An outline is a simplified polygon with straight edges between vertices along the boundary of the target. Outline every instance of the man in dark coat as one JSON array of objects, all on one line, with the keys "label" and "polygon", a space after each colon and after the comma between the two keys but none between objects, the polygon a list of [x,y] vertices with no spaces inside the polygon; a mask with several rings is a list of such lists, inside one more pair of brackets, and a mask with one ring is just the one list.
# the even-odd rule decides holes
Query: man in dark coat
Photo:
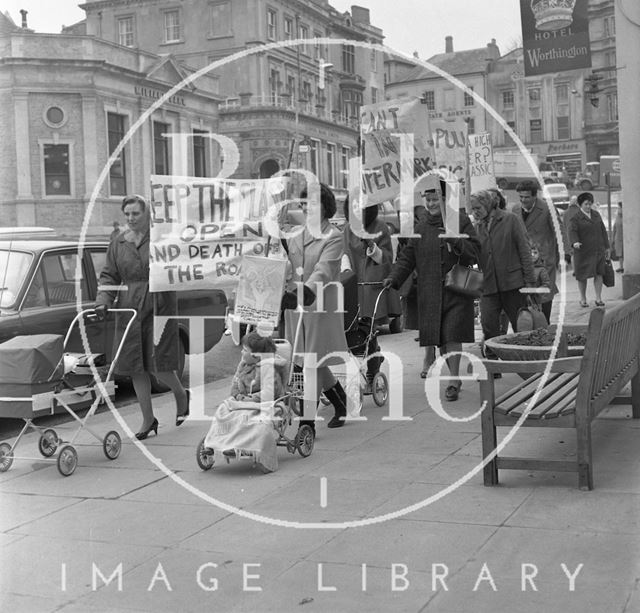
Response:
[{"label": "man in dark coat", "polygon": [[[563,223],[555,210],[551,211],[545,201],[537,197],[538,185],[533,181],[525,181],[518,184],[516,188],[521,203],[513,207],[512,212],[522,217],[528,235],[532,242],[536,244],[541,258],[544,262],[552,287],[556,284],[556,272],[559,260],[559,249],[552,214],[556,217],[562,237],[565,254],[569,254],[569,247]],[[552,299],[542,304],[542,310],[549,322],[552,306]]]},{"label": "man in dark coat", "polygon": [[484,275],[483,294],[480,301],[482,327],[485,340],[500,335],[500,312],[504,309],[514,330],[516,329],[518,309],[525,305],[525,299],[519,290],[525,286],[532,287],[536,284],[529,241],[522,219],[513,213],[497,208],[497,201],[488,190],[482,190],[471,195],[471,209],[477,225],[476,230],[481,244],[480,255],[480,266]]}]

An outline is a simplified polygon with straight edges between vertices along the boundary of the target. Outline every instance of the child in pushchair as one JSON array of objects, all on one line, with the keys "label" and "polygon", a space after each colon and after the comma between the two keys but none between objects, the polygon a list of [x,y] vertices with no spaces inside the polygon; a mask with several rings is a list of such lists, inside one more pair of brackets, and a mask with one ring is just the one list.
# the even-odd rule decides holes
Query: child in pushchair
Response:
[{"label": "child in pushchair", "polygon": [[301,426],[292,440],[284,433],[298,414],[296,405],[303,392],[300,382],[294,383],[293,374],[287,379],[292,357],[291,346],[287,341],[262,336],[255,330],[245,336],[242,342],[242,356],[233,379],[229,397],[217,409],[208,433],[199,443],[196,454],[198,465],[205,471],[214,465],[216,450],[228,461],[232,458],[252,461],[255,466],[265,474],[278,469],[277,446],[286,446],[290,454],[298,450],[303,457],[310,455],[314,441],[313,431],[307,426]]}]

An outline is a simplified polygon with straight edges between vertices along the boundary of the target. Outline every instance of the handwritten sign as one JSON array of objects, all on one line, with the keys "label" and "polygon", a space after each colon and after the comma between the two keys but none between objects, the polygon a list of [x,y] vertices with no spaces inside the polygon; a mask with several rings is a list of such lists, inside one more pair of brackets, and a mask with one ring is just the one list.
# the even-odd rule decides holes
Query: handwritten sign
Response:
[{"label": "handwritten sign", "polygon": [[150,280],[150,291],[182,291],[196,289],[222,289],[229,292],[238,285],[243,255],[281,254],[280,241],[270,238],[264,226],[265,216],[290,198],[291,182],[283,177],[259,180],[235,180],[153,175],[151,179]]},{"label": "handwritten sign", "polygon": [[236,297],[234,316],[242,322],[249,324],[267,324],[274,328],[278,326],[280,313],[280,305],[284,288],[287,262],[281,258],[270,258],[254,256],[243,256],[242,267]]},{"label": "handwritten sign", "polygon": [[463,179],[466,167],[466,149],[467,125],[463,117],[456,117],[445,119],[431,119],[431,131],[434,150],[435,162],[439,168],[445,168]]},{"label": "handwritten sign", "polygon": [[[409,100],[398,100],[386,101],[361,107],[360,117],[362,152],[361,190],[362,194],[361,206],[365,207],[396,198],[400,193],[401,175],[408,170],[413,178],[418,178],[433,167],[433,154],[432,139],[429,128],[428,107],[417,98]],[[413,136],[413,149],[410,156],[402,156],[401,136]]]},{"label": "handwritten sign", "polygon": [[469,174],[471,185],[471,193],[485,189],[496,188],[496,184],[491,137],[490,133],[469,134]]}]

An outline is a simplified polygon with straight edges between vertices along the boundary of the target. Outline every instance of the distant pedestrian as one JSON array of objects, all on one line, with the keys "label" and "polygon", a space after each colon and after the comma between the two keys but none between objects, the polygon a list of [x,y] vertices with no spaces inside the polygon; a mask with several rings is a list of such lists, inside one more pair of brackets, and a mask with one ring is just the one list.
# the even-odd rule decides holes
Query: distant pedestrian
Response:
[{"label": "distant pedestrian", "polygon": [[[544,261],[552,286],[555,285],[556,275],[559,259],[559,247],[552,215],[555,215],[561,231],[564,249],[567,253],[569,246],[562,222],[555,209],[551,211],[546,202],[537,197],[538,185],[533,181],[523,181],[517,185],[516,189],[521,203],[513,208],[513,213],[522,217],[529,237],[538,247],[541,256]],[[549,322],[552,306],[552,300],[541,305],[543,312]]]},{"label": "distant pedestrian", "polygon": [[613,226],[612,243],[613,250],[618,259],[619,265],[615,272],[624,272],[624,266],[623,231],[622,202],[618,202],[618,209],[615,221]]},{"label": "distant pedestrian", "polygon": [[113,230],[110,235],[110,241],[111,241],[115,238],[121,234],[121,232],[120,225],[118,221],[114,221],[113,224]]},{"label": "distant pedestrian", "polygon": [[594,200],[593,195],[587,191],[578,195],[578,202],[581,211],[572,218],[569,227],[569,238],[574,250],[574,275],[577,281],[580,294],[580,306],[589,307],[586,296],[587,279],[594,278],[595,306],[605,306],[601,296],[605,263],[610,253],[608,236],[603,220],[597,211],[592,208]]}]

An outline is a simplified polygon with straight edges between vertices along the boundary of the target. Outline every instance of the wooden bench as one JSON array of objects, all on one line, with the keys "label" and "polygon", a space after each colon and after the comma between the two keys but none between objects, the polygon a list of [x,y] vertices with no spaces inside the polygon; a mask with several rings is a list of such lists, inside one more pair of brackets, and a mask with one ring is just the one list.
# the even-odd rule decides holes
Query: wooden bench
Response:
[{"label": "wooden bench", "polygon": [[[591,312],[583,357],[560,357],[553,360],[519,361],[484,360],[489,378],[480,381],[481,401],[486,402],[482,415],[482,437],[483,459],[495,454],[484,466],[484,485],[498,484],[498,469],[565,471],[577,471],[579,489],[588,490],[593,489],[591,435],[591,423],[604,408],[611,404],[631,404],[633,418],[640,418],[640,293],[616,307],[608,310],[598,308]],[[496,430],[498,426],[514,427],[526,411],[520,427],[555,427],[576,429],[577,455],[576,461],[568,461],[498,456]],[[500,397],[496,398],[493,373],[532,373],[530,377]],[[621,391],[631,380],[631,396],[620,396]],[[550,372],[543,383],[543,373],[548,367]]]}]

